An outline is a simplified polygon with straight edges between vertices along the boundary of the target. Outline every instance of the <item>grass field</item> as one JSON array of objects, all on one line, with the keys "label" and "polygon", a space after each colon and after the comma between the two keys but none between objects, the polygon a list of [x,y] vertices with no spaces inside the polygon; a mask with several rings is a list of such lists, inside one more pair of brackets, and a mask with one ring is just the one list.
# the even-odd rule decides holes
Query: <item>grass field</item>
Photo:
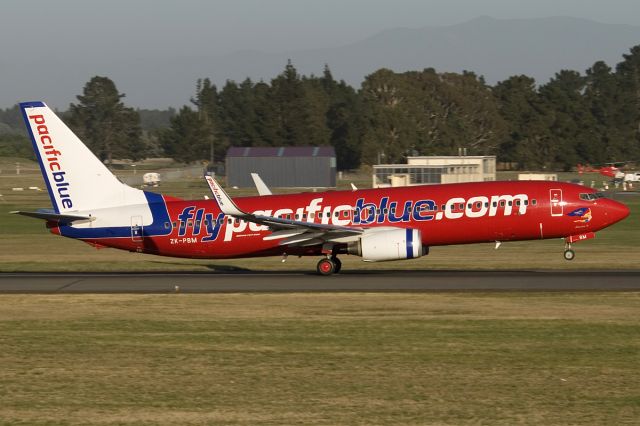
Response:
[{"label": "grass field", "polygon": [[[47,232],[42,221],[8,214],[12,210],[37,208],[50,206],[46,191],[29,190],[14,192],[11,187],[44,186],[40,174],[0,175],[0,237],[0,272],[41,271],[203,271],[242,268],[256,270],[315,270],[316,258],[291,258],[283,265],[278,258],[207,261],[168,258],[124,252],[111,249],[97,250],[81,242],[58,237]],[[357,257],[343,256],[344,269],[582,269],[636,269],[640,263],[640,251],[636,243],[640,238],[640,197],[625,197],[620,199],[631,207],[632,213],[628,219],[599,233],[596,239],[574,245],[578,257],[572,262],[566,262],[562,256],[564,242],[556,240],[505,243],[497,252],[491,244],[483,244],[432,248],[430,255],[416,260],[373,264],[363,262]],[[163,193],[188,198],[201,198],[209,192],[203,179],[193,179],[164,183],[160,189]],[[341,183],[341,187],[348,187],[351,180],[356,181],[360,187],[366,187],[365,176],[348,176]],[[232,195],[254,194],[255,190],[231,190]],[[15,163],[15,159],[5,160],[4,170]],[[23,167],[28,169],[38,166],[24,162]]]},{"label": "grass field", "polygon": [[[637,424],[640,414],[640,293],[529,293],[393,293],[166,295],[0,295],[0,424],[53,425],[337,424],[487,424],[494,425]],[[213,261],[171,259],[111,250],[96,250],[83,243],[50,235],[40,221],[7,214],[12,210],[49,206],[45,191],[11,191],[12,186],[42,186],[42,178],[34,174],[18,177],[0,176],[0,271],[200,271],[242,268],[257,270],[314,270],[316,258],[291,259],[283,265],[277,258]],[[411,261],[369,264],[345,255],[343,268],[422,269],[637,269],[640,264],[640,198],[626,197],[633,213],[627,220],[599,233],[596,239],[575,245],[577,259],[570,263],[562,260],[562,240],[505,243],[497,252],[491,244],[434,248],[429,256]],[[161,192],[198,199],[208,192],[202,181],[196,179],[164,184]]]},{"label": "grass field", "polygon": [[230,424],[235,425],[272,424],[506,424],[589,424],[606,425],[636,424],[640,416],[640,295],[636,293],[577,293],[406,294],[148,295],[0,295],[0,424],[49,425],[55,424],[120,425]]}]

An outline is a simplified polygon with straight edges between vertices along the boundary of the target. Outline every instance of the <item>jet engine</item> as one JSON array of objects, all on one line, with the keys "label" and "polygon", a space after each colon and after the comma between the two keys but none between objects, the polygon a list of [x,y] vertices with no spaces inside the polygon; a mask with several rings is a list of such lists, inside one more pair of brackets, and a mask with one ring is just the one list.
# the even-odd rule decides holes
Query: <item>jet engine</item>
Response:
[{"label": "jet engine", "polygon": [[373,228],[368,230],[357,241],[349,243],[347,250],[349,254],[357,255],[362,257],[364,261],[385,261],[418,258],[428,253],[428,247],[422,245],[421,238],[421,231],[414,229],[401,229],[397,228],[382,230]]}]

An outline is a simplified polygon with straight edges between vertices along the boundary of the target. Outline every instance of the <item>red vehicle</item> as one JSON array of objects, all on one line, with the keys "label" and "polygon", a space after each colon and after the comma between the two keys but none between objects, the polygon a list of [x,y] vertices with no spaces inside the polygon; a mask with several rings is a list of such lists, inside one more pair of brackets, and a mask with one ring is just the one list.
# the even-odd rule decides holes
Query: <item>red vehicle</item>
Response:
[{"label": "red vehicle", "polygon": [[595,237],[594,233],[627,217],[630,211],[626,206],[586,187],[566,183],[548,182],[493,182],[419,186],[395,188],[321,192],[230,198],[214,179],[207,177],[213,196],[212,200],[185,200],[132,188],[122,183],[112,174],[43,102],[21,103],[22,110],[54,209],[17,213],[45,220],[50,232],[96,245],[166,256],[209,259],[238,258],[282,255],[319,256],[317,271],[324,276],[341,270],[340,254],[360,255],[364,261],[386,261],[416,258],[427,254],[430,246],[555,238],[565,238],[565,259],[574,259],[571,243]]},{"label": "red vehicle", "polygon": [[579,174],[588,173],[598,173],[604,176],[609,177],[613,179],[619,179],[624,176],[624,172],[621,171],[618,164],[624,165],[624,163],[612,163],[605,166],[598,167],[586,166],[579,164],[577,165],[577,169]]}]

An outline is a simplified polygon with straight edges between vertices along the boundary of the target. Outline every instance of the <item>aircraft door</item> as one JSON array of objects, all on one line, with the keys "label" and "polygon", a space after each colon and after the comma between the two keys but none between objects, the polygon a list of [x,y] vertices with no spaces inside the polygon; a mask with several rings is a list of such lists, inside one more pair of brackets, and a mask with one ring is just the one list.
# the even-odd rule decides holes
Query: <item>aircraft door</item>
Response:
[{"label": "aircraft door", "polygon": [[131,216],[131,237],[133,241],[138,242],[142,241],[143,235],[143,227],[142,216]]},{"label": "aircraft door", "polygon": [[551,216],[563,216],[563,208],[564,204],[562,198],[562,189],[550,189],[550,204]]}]

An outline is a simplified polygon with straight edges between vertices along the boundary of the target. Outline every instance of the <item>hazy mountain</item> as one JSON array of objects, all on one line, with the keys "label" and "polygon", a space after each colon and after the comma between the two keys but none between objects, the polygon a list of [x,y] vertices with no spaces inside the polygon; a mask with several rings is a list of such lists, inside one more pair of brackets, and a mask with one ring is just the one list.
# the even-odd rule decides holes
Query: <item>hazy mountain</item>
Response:
[{"label": "hazy mountain", "polygon": [[[0,100],[6,107],[16,100],[30,98],[47,100],[54,106],[65,108],[81,91],[84,84],[94,75],[104,75],[113,79],[120,90],[128,94],[124,101],[131,105],[144,108],[164,108],[186,104],[195,90],[195,80],[199,77],[209,77],[220,86],[227,79],[240,81],[247,77],[268,81],[283,70],[287,60],[291,59],[299,72],[321,74],[325,63],[329,64],[334,76],[358,87],[365,76],[382,67],[397,71],[416,70],[432,67],[439,71],[459,72],[469,70],[484,76],[490,84],[516,74],[528,74],[542,84],[562,69],[574,69],[582,72],[598,60],[603,60],[614,66],[631,47],[640,43],[640,26],[604,24],[586,20],[564,17],[533,19],[498,19],[482,17],[458,25],[412,29],[398,28],[381,32],[363,40],[340,47],[275,53],[245,51],[221,56],[193,55],[183,52],[167,52],[163,58],[147,57],[142,51],[135,61],[112,57],[102,63],[85,61],[81,56],[65,58],[64,64],[36,63],[26,67],[14,64],[4,70],[4,78],[12,78]],[[49,74],[43,79],[43,69]]]},{"label": "hazy mountain", "polygon": [[245,52],[216,58],[219,64],[210,66],[226,76],[248,75],[255,78],[273,75],[283,68],[287,58],[291,58],[298,69],[304,73],[320,73],[324,63],[328,63],[336,76],[358,86],[364,76],[383,66],[397,71],[416,70],[432,67],[440,71],[459,72],[469,70],[485,76],[488,82],[494,83],[516,74],[528,74],[543,84],[561,69],[574,69],[582,72],[598,60],[603,60],[612,65],[620,61],[629,48],[640,43],[640,26],[604,24],[586,20],[564,17],[533,19],[513,19],[507,20],[481,17],[465,23],[450,26],[413,29],[399,28],[385,31],[363,40],[343,47],[290,52],[268,55],[256,52]]}]

